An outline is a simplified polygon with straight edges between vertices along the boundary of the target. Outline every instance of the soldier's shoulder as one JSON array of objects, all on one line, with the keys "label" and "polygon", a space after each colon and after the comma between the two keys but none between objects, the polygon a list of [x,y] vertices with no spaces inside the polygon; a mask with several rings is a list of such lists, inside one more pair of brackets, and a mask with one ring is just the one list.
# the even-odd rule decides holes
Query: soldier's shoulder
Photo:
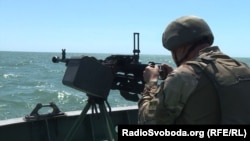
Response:
[{"label": "soldier's shoulder", "polygon": [[193,74],[196,72],[194,67],[192,67],[192,65],[187,64],[183,64],[181,65],[174,70],[175,73],[180,75],[184,75]]},{"label": "soldier's shoulder", "polygon": [[190,81],[194,79],[197,79],[198,75],[194,68],[190,65],[185,64],[181,65],[173,70],[173,72],[168,75],[168,78],[171,80],[176,80],[181,81],[179,80],[184,81],[182,80],[186,81],[187,79],[187,81],[191,80]]}]

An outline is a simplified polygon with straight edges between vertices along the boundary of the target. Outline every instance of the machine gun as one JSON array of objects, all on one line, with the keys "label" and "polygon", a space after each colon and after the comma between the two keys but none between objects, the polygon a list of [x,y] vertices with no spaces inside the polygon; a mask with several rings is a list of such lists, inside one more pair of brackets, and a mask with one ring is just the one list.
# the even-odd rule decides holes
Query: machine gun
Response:
[{"label": "machine gun", "polygon": [[119,90],[121,95],[127,100],[138,101],[139,97],[138,94],[141,93],[144,87],[143,72],[145,68],[148,64],[142,64],[139,60],[140,49],[139,48],[139,33],[134,33],[134,44],[133,55],[113,55],[109,56],[103,60],[99,60],[94,57],[90,56],[81,56],[66,58],[66,50],[62,49],[62,58],[55,56],[51,59],[55,63],[62,62],[66,63],[67,68],[63,78],[63,84],[74,88],[87,93],[87,95],[98,97],[106,99],[109,93],[110,89],[115,90]]},{"label": "machine gun", "polygon": [[[143,90],[145,83],[143,79],[143,72],[146,66],[150,64],[142,64],[139,60],[139,33],[134,33],[134,44],[133,55],[112,55],[107,57],[103,60],[99,60],[92,56],[79,56],[68,58],[66,58],[66,50],[62,48],[62,58],[55,56],[51,59],[54,63],[63,62],[66,64],[67,68],[63,78],[62,83],[68,86],[86,93],[88,97],[88,102],[82,111],[78,119],[72,127],[65,139],[65,141],[71,140],[78,129],[80,124],[84,119],[88,110],[92,107],[92,109],[97,109],[95,105],[99,105],[100,114],[104,116],[107,127],[107,134],[110,140],[117,140],[117,135],[115,131],[114,126],[110,117],[107,112],[106,105],[111,109],[107,101],[107,98],[110,90],[119,90],[121,95],[127,100],[135,101],[139,101],[139,95]],[[151,62],[151,66],[155,63]]]}]

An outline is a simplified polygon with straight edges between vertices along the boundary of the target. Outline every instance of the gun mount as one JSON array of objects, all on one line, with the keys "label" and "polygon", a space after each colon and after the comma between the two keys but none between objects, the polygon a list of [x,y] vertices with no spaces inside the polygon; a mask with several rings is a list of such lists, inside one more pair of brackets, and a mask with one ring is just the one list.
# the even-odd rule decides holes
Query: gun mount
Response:
[{"label": "gun mount", "polygon": [[106,99],[109,93],[110,89],[119,90],[121,95],[128,100],[136,101],[139,99],[138,94],[141,93],[144,87],[143,74],[144,69],[149,64],[144,64],[140,63],[139,58],[140,49],[139,48],[139,33],[134,33],[134,44],[133,55],[113,55],[109,56],[103,60],[99,60],[94,57],[90,56],[79,56],[68,58],[66,58],[66,50],[62,49],[62,58],[55,56],[51,59],[55,63],[62,62],[66,63],[67,68],[62,81],[63,84],[78,90],[85,92],[87,95]]}]

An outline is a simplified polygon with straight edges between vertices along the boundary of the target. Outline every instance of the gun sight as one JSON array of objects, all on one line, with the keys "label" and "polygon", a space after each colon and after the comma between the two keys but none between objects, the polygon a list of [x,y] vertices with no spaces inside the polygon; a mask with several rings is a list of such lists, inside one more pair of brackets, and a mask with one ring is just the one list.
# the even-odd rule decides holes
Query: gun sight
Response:
[{"label": "gun sight", "polygon": [[62,58],[61,58],[57,56],[52,57],[52,62],[55,63],[63,62],[67,63],[68,61],[68,59],[66,57],[66,49],[62,49]]}]

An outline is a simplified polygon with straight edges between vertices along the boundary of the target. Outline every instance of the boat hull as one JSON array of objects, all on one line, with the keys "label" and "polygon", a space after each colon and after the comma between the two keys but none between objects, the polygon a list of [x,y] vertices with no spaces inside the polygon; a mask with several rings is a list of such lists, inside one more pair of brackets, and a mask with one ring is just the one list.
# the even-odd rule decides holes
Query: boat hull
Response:
[{"label": "boat hull", "polygon": [[[5,120],[0,121],[0,141],[15,141],[19,140],[32,141],[63,141],[66,137],[72,127],[79,118],[82,111],[74,111],[72,112],[65,112],[65,114],[60,116],[39,120],[34,120],[28,121],[24,118],[20,118]],[[93,114],[93,113],[89,111],[84,118],[72,139],[74,141],[85,140],[89,141],[94,140],[107,140],[108,138],[106,132],[108,129],[103,114],[97,113]],[[117,133],[118,129],[118,125],[123,124],[137,124],[137,118],[138,110],[136,106],[131,106],[129,107],[113,108],[109,114],[115,130]]]}]

